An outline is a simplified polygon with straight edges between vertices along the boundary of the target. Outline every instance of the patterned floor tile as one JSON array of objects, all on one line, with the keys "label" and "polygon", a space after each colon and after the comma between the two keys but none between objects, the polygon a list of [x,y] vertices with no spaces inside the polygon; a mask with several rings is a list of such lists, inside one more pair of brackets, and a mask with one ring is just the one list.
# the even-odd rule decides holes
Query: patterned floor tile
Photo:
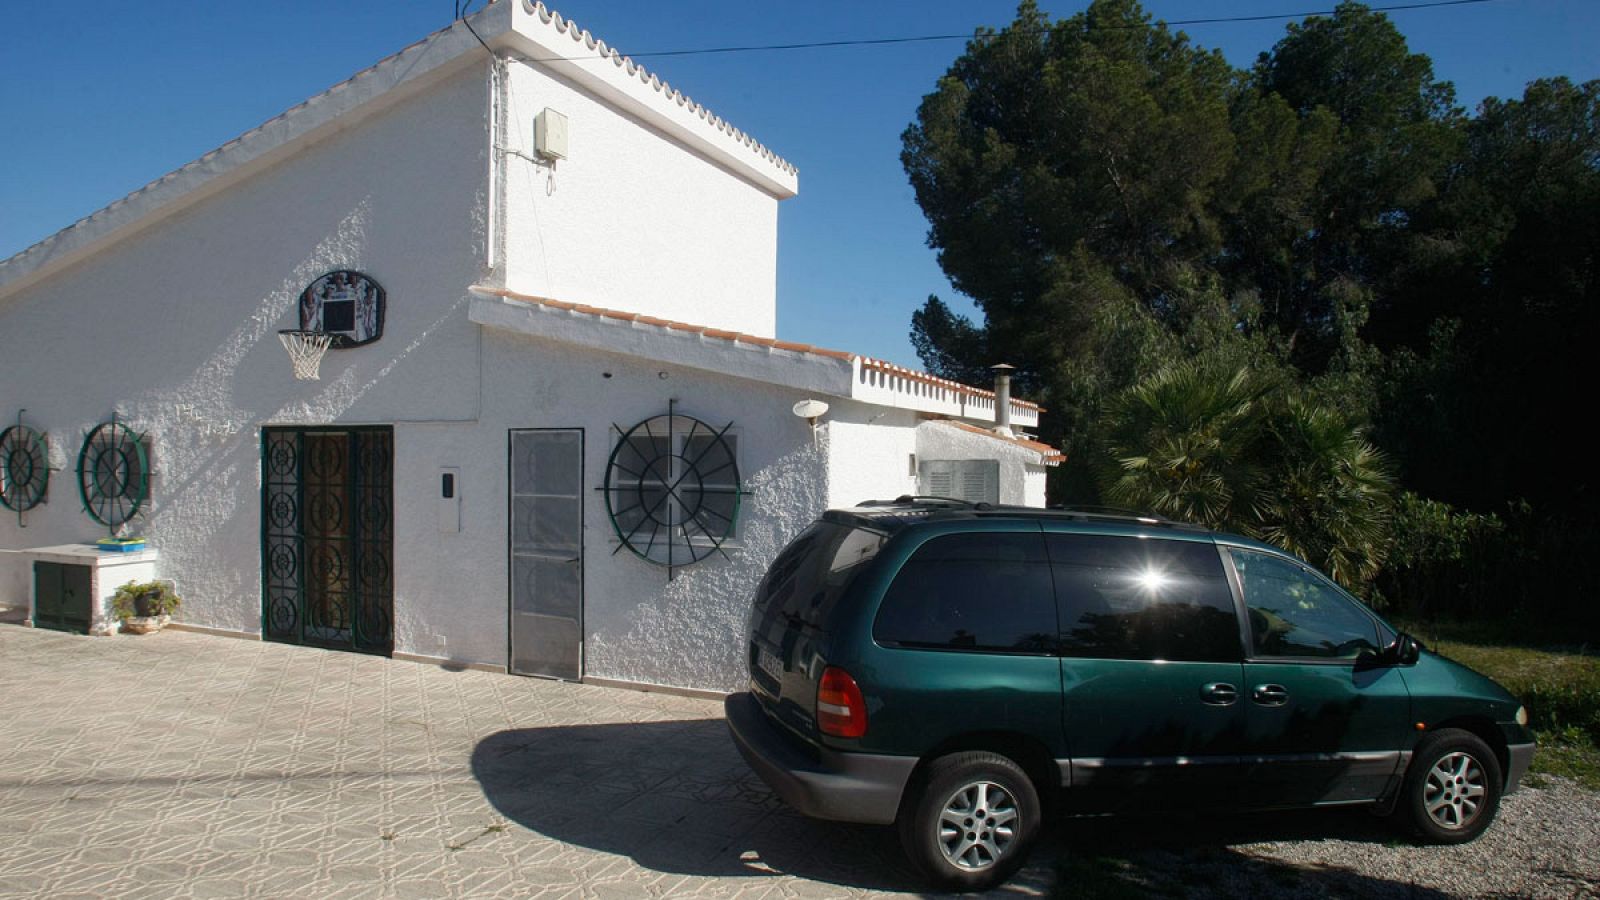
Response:
[{"label": "patterned floor tile", "polygon": [[[451,898],[867,897],[914,886],[887,830],[825,825],[793,815],[749,772],[730,743],[716,702],[514,677],[171,631],[148,637],[87,638],[0,624],[0,844],[0,896]],[[1031,880],[1047,884],[1048,863],[1040,863]]]}]

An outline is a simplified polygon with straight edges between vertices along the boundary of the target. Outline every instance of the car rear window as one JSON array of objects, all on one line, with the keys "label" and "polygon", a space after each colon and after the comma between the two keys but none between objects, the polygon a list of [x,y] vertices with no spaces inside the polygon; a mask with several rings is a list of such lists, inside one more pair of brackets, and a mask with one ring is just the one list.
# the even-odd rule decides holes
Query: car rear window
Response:
[{"label": "car rear window", "polygon": [[1218,549],[1211,543],[1097,535],[1051,534],[1046,537],[1061,611],[1063,654],[1070,656],[1143,660],[1234,661],[1242,657],[1239,622]]},{"label": "car rear window", "polygon": [[902,567],[883,599],[873,630],[874,639],[882,645],[915,648],[1020,653],[1053,653],[1057,645],[1057,619],[1048,563],[1041,534],[979,532],[936,537],[922,544]]},{"label": "car rear window", "polygon": [[758,633],[771,634],[771,625],[781,620],[799,621],[813,627],[823,627],[851,579],[878,553],[886,539],[883,533],[822,521],[812,525],[785,548],[769,568],[757,595]]}]

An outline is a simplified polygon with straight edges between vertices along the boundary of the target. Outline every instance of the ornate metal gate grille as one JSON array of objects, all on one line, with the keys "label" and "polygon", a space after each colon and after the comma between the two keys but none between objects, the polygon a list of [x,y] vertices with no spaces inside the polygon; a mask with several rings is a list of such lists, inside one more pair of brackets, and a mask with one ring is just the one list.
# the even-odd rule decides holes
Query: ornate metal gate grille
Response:
[{"label": "ornate metal gate grille", "polygon": [[385,426],[357,428],[268,428],[263,430],[263,494],[262,517],[263,633],[266,639],[383,654],[393,652],[392,557],[392,430]]}]

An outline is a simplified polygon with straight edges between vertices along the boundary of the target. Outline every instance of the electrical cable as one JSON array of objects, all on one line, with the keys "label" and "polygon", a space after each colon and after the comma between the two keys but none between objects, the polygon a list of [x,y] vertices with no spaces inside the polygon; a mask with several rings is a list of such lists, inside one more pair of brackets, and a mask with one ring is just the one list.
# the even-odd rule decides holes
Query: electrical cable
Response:
[{"label": "electrical cable", "polygon": [[473,0],[466,0],[465,4],[457,0],[455,10],[455,19],[463,23],[493,60],[495,54],[467,19],[468,10],[472,4]]},{"label": "electrical cable", "polygon": [[[977,34],[967,33],[821,41],[781,44],[749,45],[641,52],[621,55],[632,59],[846,47],[890,45],[953,40],[969,40],[993,38],[1003,34],[1048,34],[1050,28],[1019,31],[1009,30]],[[1299,12],[1199,18],[1176,20],[1157,20],[1157,24],[1170,27],[1283,20],[1335,14],[1337,10],[1323,9]],[[1430,0],[1426,1],[1367,7],[1370,12],[1391,12],[1486,4],[1503,0]],[[612,58],[596,54],[589,56],[530,58],[530,62],[565,62]],[[1149,27],[1144,23],[1126,25],[1100,26],[1104,29],[1133,29]]]}]

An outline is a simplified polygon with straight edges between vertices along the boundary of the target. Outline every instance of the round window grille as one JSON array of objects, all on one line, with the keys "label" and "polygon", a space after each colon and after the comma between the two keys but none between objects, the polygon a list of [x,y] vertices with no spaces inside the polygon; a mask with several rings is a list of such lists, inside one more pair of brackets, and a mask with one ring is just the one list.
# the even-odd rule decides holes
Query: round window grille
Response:
[{"label": "round window grille", "polygon": [[45,500],[50,475],[48,449],[44,436],[31,428],[19,424],[0,431],[0,504],[19,513],[33,508]]},{"label": "round window grille", "polygon": [[645,420],[621,433],[607,465],[604,488],[608,514],[621,544],[645,560],[673,569],[696,563],[719,551],[734,532],[742,496],[736,454],[736,438],[728,433],[732,423],[718,430],[695,418],[671,413]]},{"label": "round window grille", "polygon": [[102,524],[115,528],[132,519],[148,496],[150,474],[147,454],[139,436],[125,425],[114,419],[95,428],[86,439],[79,457],[77,471],[81,497],[89,515]]}]

